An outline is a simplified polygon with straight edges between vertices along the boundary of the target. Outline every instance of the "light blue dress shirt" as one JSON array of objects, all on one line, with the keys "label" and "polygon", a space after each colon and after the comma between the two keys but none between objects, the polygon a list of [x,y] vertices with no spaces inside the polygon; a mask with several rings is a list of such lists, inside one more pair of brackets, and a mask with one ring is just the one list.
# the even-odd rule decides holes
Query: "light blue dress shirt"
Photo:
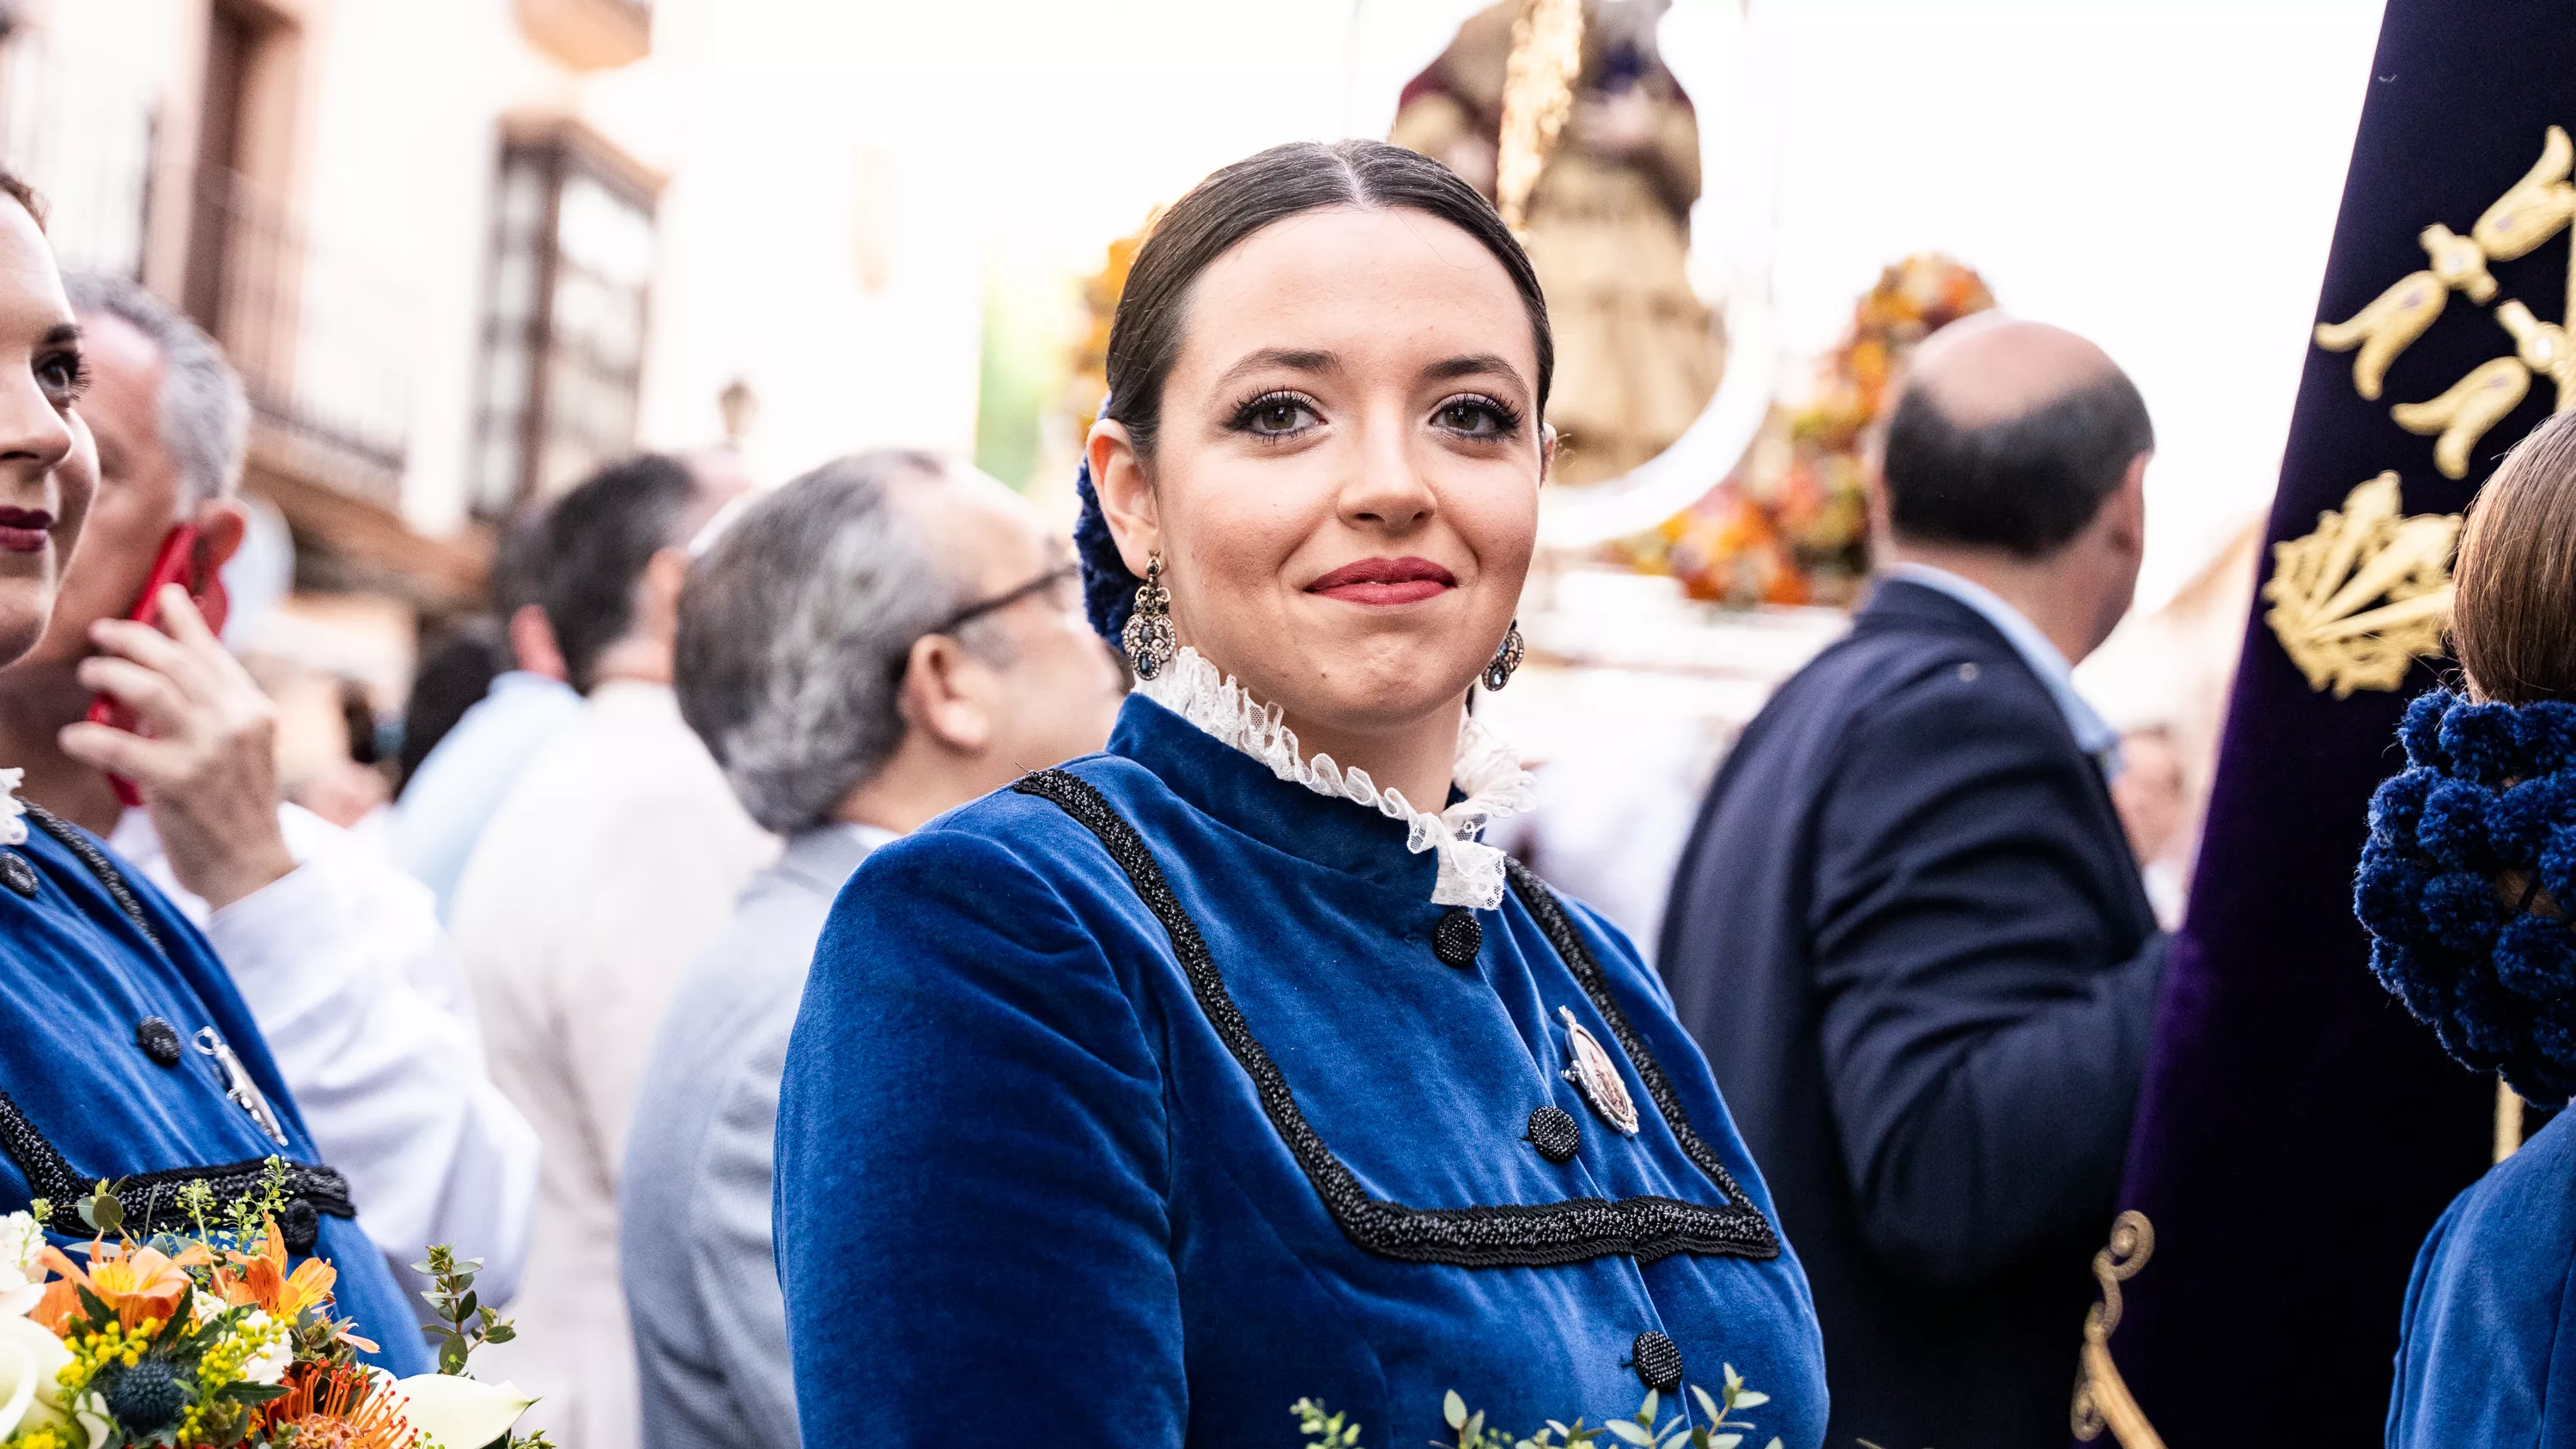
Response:
[{"label": "light blue dress shirt", "polygon": [[733,922],[696,959],[677,990],[640,1080],[620,1184],[621,1264],[642,1383],[642,1449],[798,1449],[799,1438],[785,1305],[774,1265],[772,1226],[774,1136],[783,1064],[814,949],[840,887],[870,852],[896,836],[877,827],[837,823],[792,835],[778,861],[750,879]]},{"label": "light blue dress shirt", "polygon": [[403,791],[393,811],[392,848],[397,865],[432,889],[441,921],[449,919],[457,883],[474,846],[522,768],[554,734],[580,716],[583,698],[564,682],[528,671],[513,670],[496,676],[486,697],[471,707],[423,761]]},{"label": "light blue dress shirt", "polygon": [[2073,666],[2051,640],[2006,600],[1974,581],[1930,565],[1902,561],[1880,570],[1880,578],[1906,581],[1939,592],[1974,610],[2000,633],[2049,692],[2081,750],[2096,761],[2106,780],[2116,778],[2122,767],[2119,733],[2078,692],[2073,681]]}]

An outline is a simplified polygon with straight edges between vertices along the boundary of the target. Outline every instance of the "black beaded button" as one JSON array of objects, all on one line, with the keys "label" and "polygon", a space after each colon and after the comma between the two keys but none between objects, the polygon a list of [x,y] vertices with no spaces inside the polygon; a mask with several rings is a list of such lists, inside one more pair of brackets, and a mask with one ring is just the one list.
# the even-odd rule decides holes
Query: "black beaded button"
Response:
[{"label": "black beaded button", "polygon": [[287,1201],[279,1211],[277,1221],[284,1245],[291,1254],[301,1255],[310,1254],[318,1241],[320,1224],[317,1211],[307,1199],[297,1197]]},{"label": "black beaded button", "polygon": [[1455,907],[1444,914],[1434,928],[1433,939],[1435,954],[1445,965],[1462,969],[1472,966],[1481,947],[1482,927],[1474,912],[1464,907]]},{"label": "black beaded button", "polygon": [[1576,1120],[1561,1108],[1551,1105],[1537,1109],[1529,1116],[1527,1138],[1544,1158],[1553,1163],[1562,1164],[1576,1156],[1580,1146],[1580,1133]]},{"label": "black beaded button", "polygon": [[0,852],[0,882],[22,897],[33,898],[39,887],[39,878],[35,868],[25,857],[14,852]]},{"label": "black beaded button", "polygon": [[153,1061],[166,1068],[178,1065],[183,1055],[183,1041],[169,1022],[157,1016],[149,1016],[139,1022],[135,1031],[136,1043]]},{"label": "black beaded button", "polygon": [[1681,1385],[1685,1373],[1679,1349],[1669,1337],[1661,1331],[1649,1330],[1637,1336],[1632,1345],[1632,1365],[1646,1386],[1659,1393],[1672,1393]]}]

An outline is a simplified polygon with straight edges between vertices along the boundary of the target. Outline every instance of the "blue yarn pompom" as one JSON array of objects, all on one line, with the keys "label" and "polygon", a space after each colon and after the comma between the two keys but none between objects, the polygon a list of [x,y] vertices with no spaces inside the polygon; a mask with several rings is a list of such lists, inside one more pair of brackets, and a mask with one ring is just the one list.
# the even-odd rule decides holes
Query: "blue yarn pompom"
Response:
[{"label": "blue yarn pompom", "polygon": [[2436,688],[2418,696],[2408,705],[2399,728],[2398,736],[2410,765],[2438,769],[2447,766],[2439,741],[2439,729],[2443,716],[2458,697],[2446,689]]},{"label": "blue yarn pompom", "polygon": [[[2576,709],[2554,702],[2522,707],[2472,702],[2439,688],[2412,701],[2398,732],[2411,766],[2373,792],[2369,833],[2354,884],[2354,914],[2373,938],[2371,970],[2412,1014],[2433,1028],[2446,1051],[2473,1070],[2500,1070],[2514,1087],[2535,1102],[2554,1106],[2576,1091],[2576,935],[2563,911],[2576,905]],[[2514,871],[2527,872],[2548,895],[2522,898]]]},{"label": "blue yarn pompom", "polygon": [[2369,820],[2372,840],[2383,845],[2412,840],[2415,836],[2427,796],[2443,777],[2433,770],[2419,767],[2408,769],[2382,782],[2373,795]]},{"label": "blue yarn pompom", "polygon": [[2536,702],[2519,709],[2517,736],[2527,772],[2536,775],[2550,774],[2576,766],[2576,706],[2555,700]]},{"label": "blue yarn pompom", "polygon": [[2455,776],[2483,785],[2494,785],[2516,773],[2522,750],[2515,708],[2502,703],[2455,703],[2444,715],[2438,730],[2438,739]]},{"label": "blue yarn pompom", "polygon": [[2499,984],[2520,997],[2541,1002],[2565,1000],[2576,994],[2576,935],[2570,935],[2564,920],[2523,913],[2499,930],[2492,955]]},{"label": "blue yarn pompom", "polygon": [[2498,794],[2486,811],[2485,824],[2488,844],[2498,863],[2519,868],[2534,868],[2554,825],[2570,818],[2570,789],[2576,782],[2563,777],[2544,776],[2523,780]]},{"label": "blue yarn pompom", "polygon": [[1080,509],[1074,528],[1074,543],[1082,574],[1086,611],[1096,631],[1115,647],[1121,647],[1124,626],[1133,609],[1135,592],[1143,582],[1126,567],[1101,508],[1086,455],[1078,469],[1076,483]]},{"label": "blue yarn pompom", "polygon": [[2494,793],[2479,785],[2452,779],[2440,782],[2427,795],[2414,833],[2417,844],[2434,862],[2453,870],[2476,869],[2487,863],[2486,814]]}]

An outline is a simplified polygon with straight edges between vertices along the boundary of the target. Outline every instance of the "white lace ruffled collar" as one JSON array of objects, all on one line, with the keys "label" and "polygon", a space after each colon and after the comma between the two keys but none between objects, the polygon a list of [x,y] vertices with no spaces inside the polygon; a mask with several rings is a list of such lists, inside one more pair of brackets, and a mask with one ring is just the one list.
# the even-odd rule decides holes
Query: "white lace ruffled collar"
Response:
[{"label": "white lace ruffled collar", "polygon": [[1438,873],[1431,900],[1436,904],[1491,910],[1500,907],[1506,890],[1504,855],[1476,838],[1489,823],[1533,808],[1531,780],[1508,743],[1470,716],[1462,723],[1452,780],[1465,798],[1435,815],[1415,808],[1396,789],[1378,789],[1364,769],[1343,769],[1326,755],[1302,756],[1294,732],[1284,725],[1279,708],[1261,704],[1194,650],[1185,646],[1150,680],[1139,680],[1135,690],[1217,739],[1262,762],[1281,780],[1294,782],[1320,795],[1353,801],[1408,825],[1408,850],[1437,852]]},{"label": "white lace ruffled collar", "polygon": [[28,828],[25,822],[26,806],[17,796],[25,771],[20,768],[0,769],[0,845],[11,846],[23,844],[28,839]]}]

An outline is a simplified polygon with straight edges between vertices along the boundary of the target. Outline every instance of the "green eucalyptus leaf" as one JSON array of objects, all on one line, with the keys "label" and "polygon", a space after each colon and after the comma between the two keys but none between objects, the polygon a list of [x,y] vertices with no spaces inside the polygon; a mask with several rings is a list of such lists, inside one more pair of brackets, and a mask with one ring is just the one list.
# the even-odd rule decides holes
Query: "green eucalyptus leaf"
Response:
[{"label": "green eucalyptus leaf", "polygon": [[1467,1422],[1468,1412],[1463,1398],[1454,1389],[1446,1392],[1443,1402],[1444,1420],[1452,1430],[1462,1430]]},{"label": "green eucalyptus leaf", "polygon": [[1770,1402],[1770,1396],[1766,1393],[1746,1389],[1734,1397],[1733,1408],[1740,1409],[1755,1407]]},{"label": "green eucalyptus leaf", "polygon": [[1629,1420],[1611,1420],[1607,1427],[1616,1437],[1629,1444],[1641,1446],[1645,1449],[1654,1449],[1654,1440],[1646,1430]]}]

